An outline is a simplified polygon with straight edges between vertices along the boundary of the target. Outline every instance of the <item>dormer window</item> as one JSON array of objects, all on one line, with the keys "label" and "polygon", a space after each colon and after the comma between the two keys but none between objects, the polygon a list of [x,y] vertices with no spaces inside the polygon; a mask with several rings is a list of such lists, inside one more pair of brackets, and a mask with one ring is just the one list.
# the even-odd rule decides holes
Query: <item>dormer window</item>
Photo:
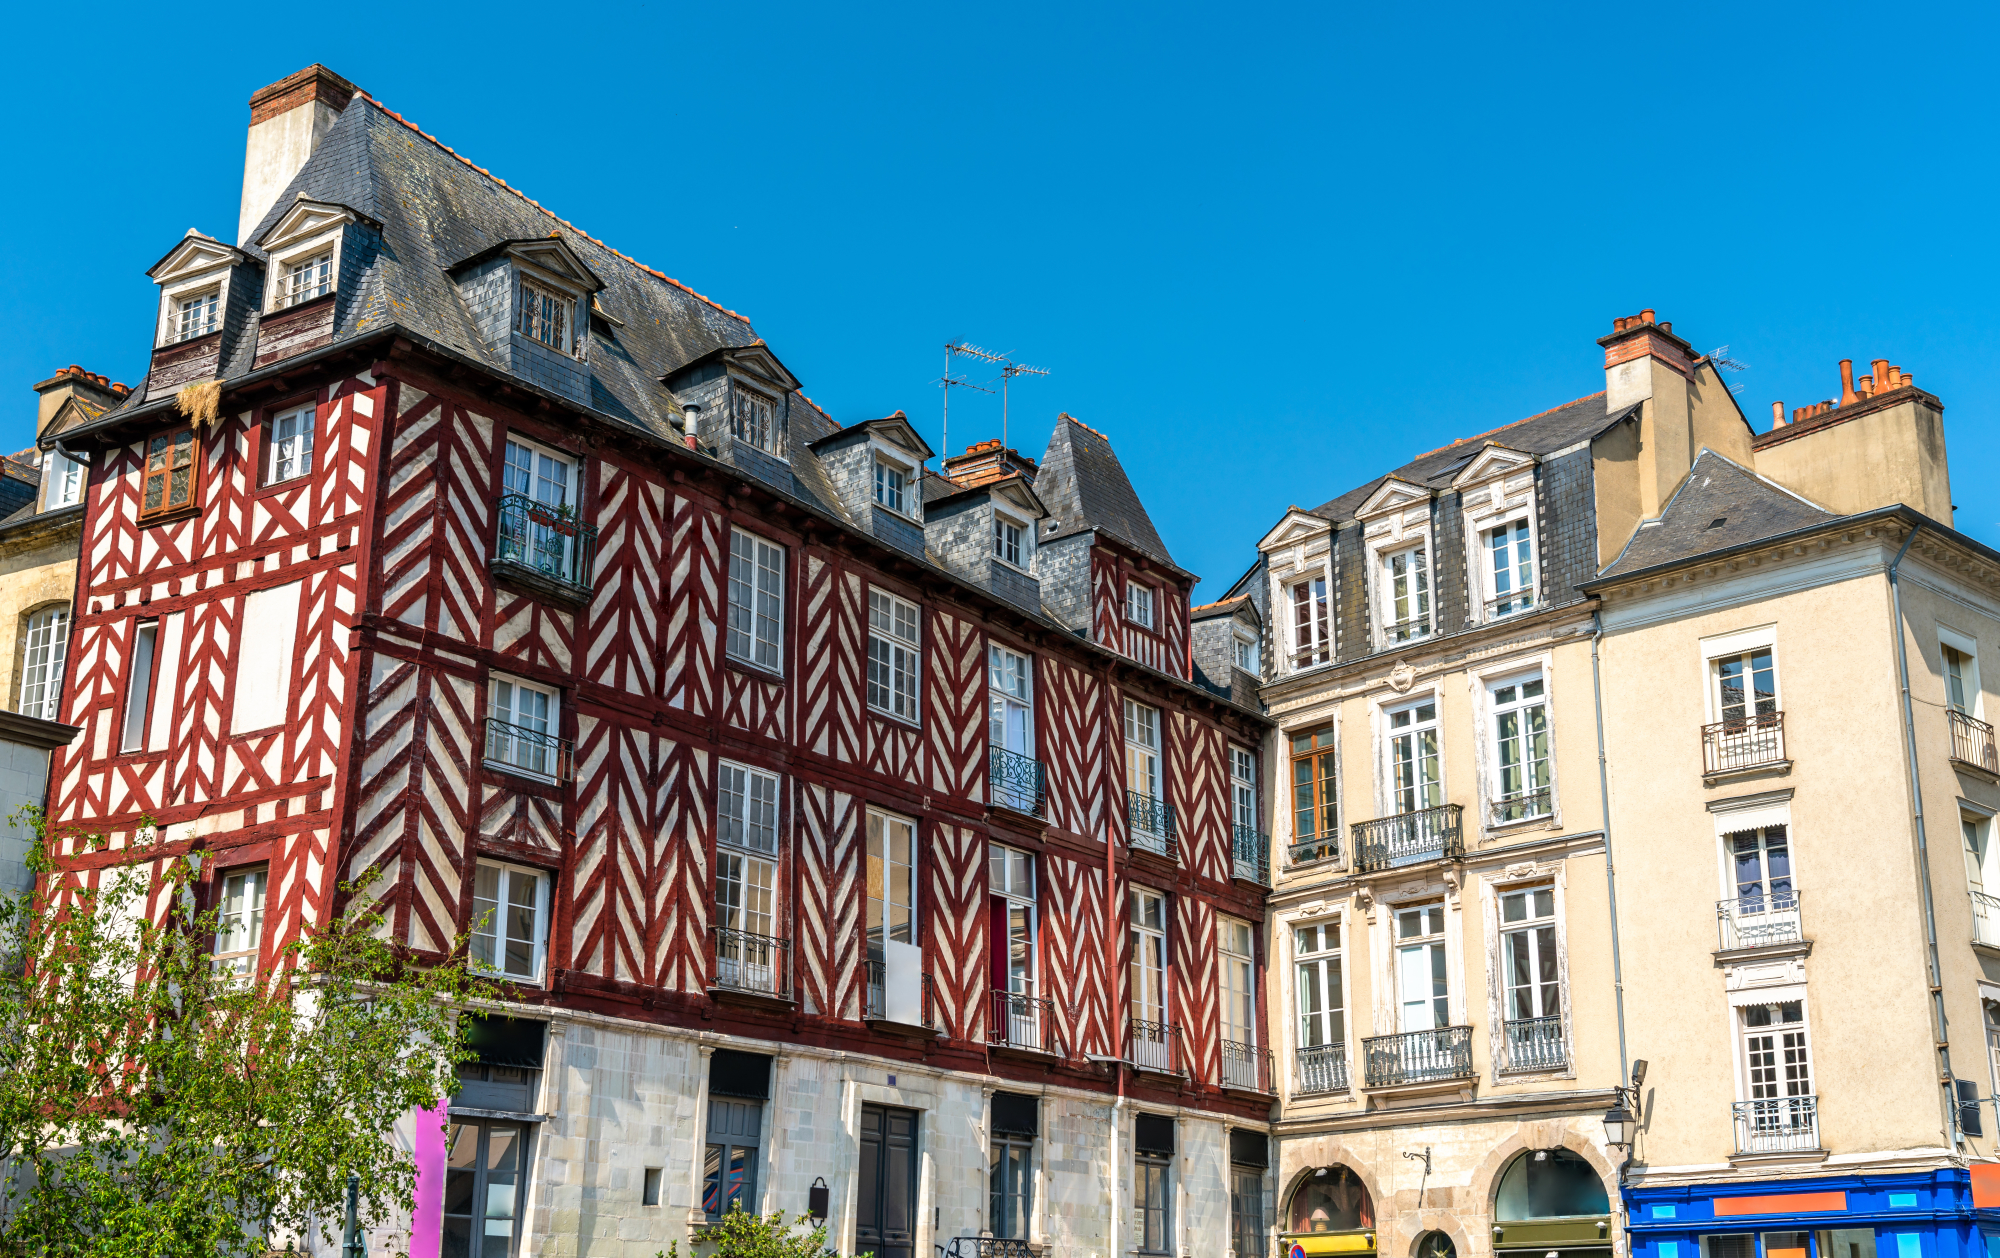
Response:
[{"label": "dormer window", "polygon": [[569,353],[573,321],[573,304],[571,299],[549,288],[523,279],[521,283],[517,329],[522,335],[563,353]]},{"label": "dormer window", "polygon": [[278,303],[279,308],[290,307],[332,291],[332,251],[326,251],[290,261],[285,264],[283,284]]},{"label": "dormer window", "polygon": [[1126,587],[1126,620],[1147,629],[1155,628],[1155,596],[1152,588],[1137,581],[1128,581]]},{"label": "dormer window", "polygon": [[1249,673],[1256,674],[1259,670],[1258,635],[1252,630],[1240,624],[1234,627],[1234,634],[1232,642],[1232,661],[1235,667]]},{"label": "dormer window", "polygon": [[769,398],[739,387],[734,390],[734,409],[732,419],[732,433],[735,438],[766,452],[779,453],[779,445],[774,402]]},{"label": "dormer window", "polygon": [[216,288],[179,300],[177,305],[174,340],[179,341],[191,340],[220,330],[220,289]]},{"label": "dormer window", "polygon": [[994,553],[996,557],[1017,568],[1023,567],[1024,555],[1023,551],[1025,530],[1020,524],[996,515],[994,523]]},{"label": "dormer window", "polygon": [[284,311],[336,292],[351,233],[380,227],[378,223],[348,206],[302,198],[281,213],[275,223],[254,242],[267,253],[265,309]]},{"label": "dormer window", "polygon": [[1384,583],[1384,635],[1388,642],[1403,642],[1425,637],[1431,633],[1431,595],[1426,547],[1420,545],[1385,555],[1382,560]]},{"label": "dormer window", "polygon": [[901,467],[879,458],[874,465],[874,502],[898,513],[907,514],[906,496],[907,482],[907,472]]},{"label": "dormer window", "polygon": [[83,466],[68,458],[58,450],[51,448],[43,453],[41,470],[45,492],[44,511],[75,505],[80,501],[83,479]]}]

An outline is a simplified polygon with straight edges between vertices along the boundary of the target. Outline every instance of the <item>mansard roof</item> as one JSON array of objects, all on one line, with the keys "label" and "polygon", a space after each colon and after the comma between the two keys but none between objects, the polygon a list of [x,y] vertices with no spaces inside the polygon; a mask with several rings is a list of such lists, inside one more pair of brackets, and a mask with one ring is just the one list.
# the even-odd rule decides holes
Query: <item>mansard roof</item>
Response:
[{"label": "mansard roof", "polygon": [[149,277],[163,284],[178,276],[207,271],[223,265],[249,261],[249,255],[227,243],[191,229],[157,262],[144,273]]},{"label": "mansard roof", "polygon": [[1820,506],[1708,448],[1703,447],[1657,519],[1643,521],[1616,559],[1599,574],[1599,579],[1623,575],[1752,543],[1841,518]]},{"label": "mansard roof", "polygon": [[1060,527],[1046,537],[1059,537],[1082,531],[1098,531],[1178,570],[1105,435],[1064,413],[1060,415],[1035,477],[1036,492]]}]

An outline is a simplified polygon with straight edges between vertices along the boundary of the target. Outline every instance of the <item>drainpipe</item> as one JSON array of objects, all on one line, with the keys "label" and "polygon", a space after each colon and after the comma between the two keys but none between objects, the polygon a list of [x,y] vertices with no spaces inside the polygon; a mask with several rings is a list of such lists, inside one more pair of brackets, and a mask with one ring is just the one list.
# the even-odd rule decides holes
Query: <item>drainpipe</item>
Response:
[{"label": "drainpipe", "polygon": [[1920,520],[1912,528],[1886,572],[1892,597],[1893,625],[1896,640],[1913,817],[1925,921],[1929,985],[1943,1091],[1941,1098],[1949,1136],[1958,1128],[1950,1108],[1953,1097],[1953,1073],[1949,1053],[1931,873],[1928,860],[1927,836],[1902,608],[1900,598],[1899,567],[1924,524]]},{"label": "drainpipe", "polygon": [[1600,644],[1603,633],[1601,611],[1594,611],[1591,651],[1594,697],[1600,776],[1602,827],[1606,849],[1607,889],[1611,937],[1616,1017],[1620,1055],[1619,1085],[1623,1087],[1629,1071],[1620,949],[1608,785],[1608,763],[1605,740],[1600,663]]}]

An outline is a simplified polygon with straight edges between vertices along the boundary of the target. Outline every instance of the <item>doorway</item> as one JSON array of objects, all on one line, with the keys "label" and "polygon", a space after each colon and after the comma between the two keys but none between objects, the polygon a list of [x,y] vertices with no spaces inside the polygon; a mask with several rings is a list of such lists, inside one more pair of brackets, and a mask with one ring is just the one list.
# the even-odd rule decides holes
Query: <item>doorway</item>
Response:
[{"label": "doorway", "polygon": [[861,1151],[856,1242],[857,1252],[872,1252],[876,1258],[914,1258],[917,1200],[917,1111],[864,1104],[861,1113]]}]

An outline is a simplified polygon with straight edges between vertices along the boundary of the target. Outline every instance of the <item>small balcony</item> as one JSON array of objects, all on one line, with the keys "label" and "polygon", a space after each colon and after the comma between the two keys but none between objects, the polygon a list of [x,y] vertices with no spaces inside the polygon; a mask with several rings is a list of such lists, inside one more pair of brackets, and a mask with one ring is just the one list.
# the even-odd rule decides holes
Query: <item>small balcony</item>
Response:
[{"label": "small balcony", "polygon": [[1039,818],[1045,816],[1045,768],[1040,762],[1020,753],[994,747],[989,754],[989,800],[993,805],[1007,808],[1018,813]]},{"label": "small balcony", "polygon": [[1294,1091],[1299,1094],[1342,1093],[1350,1091],[1349,1068],[1345,1042],[1296,1049],[1294,1056]]},{"label": "small balcony", "polygon": [[1490,622],[1533,610],[1536,605],[1534,590],[1525,589],[1499,595],[1485,601],[1485,621]]},{"label": "small balcony", "polygon": [[1172,860],[1176,857],[1177,841],[1175,814],[1172,806],[1153,796],[1127,790],[1129,840],[1132,847]]},{"label": "small balcony", "polygon": [[1775,711],[1731,718],[1701,727],[1705,775],[1714,776],[1781,764],[1786,760],[1782,711]]},{"label": "small balcony", "polygon": [[491,767],[552,783],[570,781],[573,776],[572,742],[545,733],[492,718],[485,718],[485,761]]},{"label": "small balcony", "polygon": [[1380,1088],[1471,1078],[1474,1074],[1471,1058],[1471,1026],[1449,1026],[1395,1035],[1366,1038],[1362,1042],[1365,1065],[1365,1087]]},{"label": "small balcony", "polygon": [[1821,1147],[1817,1123],[1816,1096],[1807,1095],[1753,1100],[1734,1103],[1732,1107],[1737,1153],[1741,1155],[1816,1151]]},{"label": "small balcony", "polygon": [[1799,944],[1804,940],[1801,917],[1800,892],[1790,889],[1782,889],[1769,895],[1744,895],[1717,902],[1719,951],[1729,951]]},{"label": "small balcony", "polygon": [[490,567],[495,576],[508,578],[564,602],[579,605],[589,600],[592,592],[596,527],[579,521],[567,505],[556,507],[521,494],[506,494],[497,501],[498,528]]},{"label": "small balcony", "polygon": [[1037,1258],[1037,1251],[1028,1241],[1019,1239],[969,1235],[953,1237],[947,1242],[936,1246],[943,1258]]},{"label": "small balcony", "polygon": [[789,968],[789,941],[718,926],[711,928],[714,949],[713,988],[718,995],[726,993],[786,1002],[792,999]]},{"label": "small balcony", "polygon": [[1221,1056],[1221,1085],[1226,1088],[1267,1093],[1274,1092],[1271,1080],[1271,1056],[1269,1051],[1248,1043],[1224,1040],[1220,1042]]},{"label": "small balcony", "polygon": [[1270,885],[1269,848],[1269,836],[1254,828],[1239,825],[1234,828],[1233,851],[1233,873],[1235,878],[1266,886]]},{"label": "small balcony", "polygon": [[1330,834],[1293,843],[1288,846],[1288,863],[1294,867],[1325,861],[1337,861],[1341,858],[1337,836]]},{"label": "small balcony", "polygon": [[2000,898],[1975,888],[1970,890],[1973,911],[1974,929],[1974,943],[2000,948]]},{"label": "small balcony", "polygon": [[1546,787],[1536,791],[1520,793],[1489,801],[1489,825],[1500,826],[1549,817],[1553,810],[1553,789]]},{"label": "small balcony", "polygon": [[1139,1069],[1174,1074],[1182,1073],[1180,1050],[1181,1028],[1177,1025],[1132,1018],[1130,1025],[1130,1063]]},{"label": "small balcony", "polygon": [[1508,1069],[1518,1071],[1560,1070],[1567,1064],[1562,1017],[1558,1014],[1541,1017],[1508,1020],[1505,1024]]},{"label": "small balcony", "polygon": [[1954,709],[1947,709],[1951,736],[1951,760],[2000,777],[2000,751],[1996,751],[1994,726]]},{"label": "small balcony", "polygon": [[991,1015],[988,1025],[988,1041],[993,1047],[1060,1056],[1053,1001],[1024,992],[994,990],[991,994]]},{"label": "small balcony", "polygon": [[1352,830],[1357,869],[1364,872],[1386,869],[1441,859],[1463,859],[1462,805],[1448,804],[1441,806],[1353,824]]},{"label": "small balcony", "polygon": [[866,979],[864,1019],[870,1022],[892,1023],[898,1026],[918,1026],[927,1030],[937,1030],[936,1007],[933,977],[928,973],[921,974],[919,1021],[915,1024],[901,1021],[904,1011],[892,1009],[886,985],[886,966],[883,960],[870,959],[865,962]]}]

